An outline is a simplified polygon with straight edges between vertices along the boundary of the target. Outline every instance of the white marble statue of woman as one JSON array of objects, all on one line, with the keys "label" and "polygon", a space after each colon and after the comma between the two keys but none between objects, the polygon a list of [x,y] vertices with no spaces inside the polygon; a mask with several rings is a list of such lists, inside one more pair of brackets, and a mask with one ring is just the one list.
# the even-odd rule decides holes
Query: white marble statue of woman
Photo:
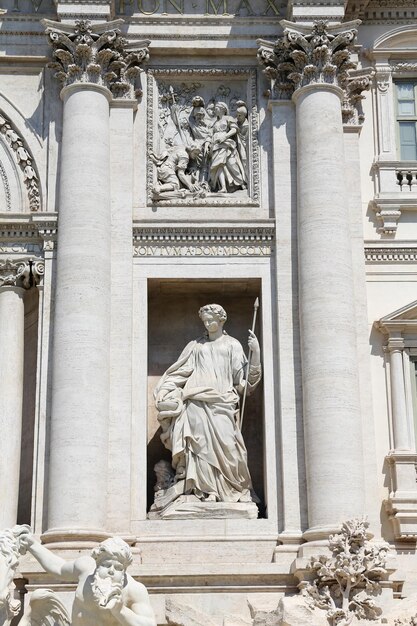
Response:
[{"label": "white marble statue of woman", "polygon": [[252,484],[247,462],[247,452],[237,421],[239,406],[239,396],[247,385],[247,393],[252,393],[261,378],[260,347],[255,334],[249,330],[248,346],[252,352],[251,364],[247,373],[247,360],[241,344],[222,330],[227,317],[225,310],[220,305],[211,304],[200,308],[199,315],[208,333],[190,342],[185,348],[179,358],[165,373],[155,389],[156,405],[159,413],[158,418],[162,428],[161,440],[172,453],[172,464],[176,472],[176,482],[184,481],[183,495],[196,495],[199,500],[226,502],[251,502]]},{"label": "white marble statue of woman", "polygon": [[236,117],[238,129],[237,132],[237,147],[239,155],[245,171],[246,177],[248,177],[248,163],[249,131],[248,112],[246,103],[242,100],[236,101]]},{"label": "white marble statue of woman", "polygon": [[228,106],[223,102],[218,102],[215,106],[215,112],[216,120],[213,126],[213,132],[211,146],[210,183],[212,190],[224,193],[246,188],[247,184],[245,169],[240,157],[237,147],[237,138],[238,126],[236,120],[228,114]]}]

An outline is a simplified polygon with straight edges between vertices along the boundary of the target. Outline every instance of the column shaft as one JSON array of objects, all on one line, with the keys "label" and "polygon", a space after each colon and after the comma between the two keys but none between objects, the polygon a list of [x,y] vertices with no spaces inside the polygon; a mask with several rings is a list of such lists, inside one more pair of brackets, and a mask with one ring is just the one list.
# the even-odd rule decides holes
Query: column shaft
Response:
[{"label": "column shaft", "polygon": [[17,518],[21,449],[23,385],[24,340],[24,289],[20,287],[4,286],[0,288],[0,373],[1,386],[0,401],[0,425],[1,441],[0,466],[0,529],[11,527],[16,524]]},{"label": "column shaft", "polygon": [[363,514],[363,468],[359,392],[357,372],[356,337],[352,261],[348,207],[344,175],[343,131],[340,99],[343,91],[336,86],[319,83],[298,89],[294,95],[297,112],[299,286],[305,441],[308,488],[308,511],[310,531],[305,536],[311,539],[319,539],[338,527],[343,520]]},{"label": "column shaft", "polygon": [[391,384],[392,406],[392,416],[393,426],[394,446],[395,450],[410,450],[406,404],[403,367],[402,349],[393,347],[390,351],[390,374]]},{"label": "column shaft", "polygon": [[109,91],[101,86],[85,83],[79,83],[63,88],[64,113],[59,200],[58,244],[53,348],[52,395],[48,505],[48,522],[49,538],[64,535],[66,531],[103,531],[106,523],[108,417],[109,409],[110,262],[110,214]]}]

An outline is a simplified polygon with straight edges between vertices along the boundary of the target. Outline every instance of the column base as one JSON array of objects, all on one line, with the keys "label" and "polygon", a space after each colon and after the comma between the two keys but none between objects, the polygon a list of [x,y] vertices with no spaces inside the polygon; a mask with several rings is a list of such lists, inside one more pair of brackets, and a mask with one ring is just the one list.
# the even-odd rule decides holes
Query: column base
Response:
[{"label": "column base", "polygon": [[323,545],[328,539],[330,535],[340,533],[342,523],[338,524],[332,524],[325,526],[317,526],[310,528],[303,533],[303,539],[307,542],[317,545]]},{"label": "column base", "polygon": [[41,540],[43,544],[47,544],[54,548],[62,547],[70,545],[74,548],[74,543],[81,544],[81,547],[93,547],[97,544],[113,536],[107,532],[101,530],[91,529],[50,529],[41,535]]}]

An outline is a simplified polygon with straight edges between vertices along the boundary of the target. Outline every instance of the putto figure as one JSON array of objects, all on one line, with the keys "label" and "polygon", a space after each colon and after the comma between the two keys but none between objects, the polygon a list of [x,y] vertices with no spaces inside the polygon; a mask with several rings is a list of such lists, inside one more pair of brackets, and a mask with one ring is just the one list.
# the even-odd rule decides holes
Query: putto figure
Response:
[{"label": "putto figure", "polygon": [[241,344],[222,329],[228,317],[223,307],[217,304],[210,304],[200,308],[199,315],[206,329],[206,334],[188,344],[176,362],[165,372],[154,392],[160,425],[162,429],[161,440],[172,453],[172,465],[176,472],[174,487],[167,491],[167,499],[163,503],[170,499],[168,492],[172,493],[172,500],[181,495],[193,495],[197,501],[209,502],[252,503],[252,484],[247,462],[247,451],[238,425],[239,397],[247,386],[247,393],[253,392],[261,378],[260,346],[254,332],[249,331],[248,345],[253,357],[247,372],[247,360]]},{"label": "putto figure", "polygon": [[157,626],[146,588],[140,583],[134,580],[126,571],[132,560],[132,554],[128,544],[118,537],[110,538],[104,541],[91,551],[91,556],[83,556],[73,561],[67,561],[59,557],[36,541],[29,529],[19,536],[20,545],[26,548],[47,572],[63,580],[71,580],[75,578],[78,582],[72,610],[72,626],[96,626],[100,624],[107,626]]}]

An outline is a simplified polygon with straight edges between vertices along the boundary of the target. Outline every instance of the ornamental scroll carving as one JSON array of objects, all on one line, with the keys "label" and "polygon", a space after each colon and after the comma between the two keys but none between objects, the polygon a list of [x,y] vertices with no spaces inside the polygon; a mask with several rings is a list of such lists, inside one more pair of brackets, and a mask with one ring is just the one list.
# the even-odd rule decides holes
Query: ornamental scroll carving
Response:
[{"label": "ornamental scroll carving", "polygon": [[149,72],[148,95],[148,112],[156,111],[156,115],[151,113],[148,125],[148,152],[149,156],[148,183],[149,202],[163,204],[251,204],[258,199],[257,117],[254,88],[255,84],[253,72],[214,70],[163,71],[153,70]]},{"label": "ornamental scroll carving", "polygon": [[[4,113],[0,111],[0,134],[5,141],[20,169],[23,176],[23,180],[27,190],[27,198],[30,211],[39,211],[41,207],[41,200],[39,184],[39,176],[34,161],[33,157],[23,138],[17,131]],[[7,210],[11,210],[10,201],[10,191],[6,171],[0,162],[0,173],[5,187],[6,195]]]},{"label": "ornamental scroll carving", "polygon": [[148,41],[137,42],[133,44],[128,44],[127,40],[121,36],[119,27],[123,20],[117,20],[98,25],[92,25],[89,20],[76,20],[74,27],[62,25],[48,20],[44,20],[49,41],[53,49],[54,62],[50,63],[49,68],[56,70],[55,77],[65,86],[79,82],[89,82],[101,85],[109,88],[115,98],[130,98],[141,96],[141,91],[136,89],[136,80],[140,73],[142,63],[149,58]]},{"label": "ornamental scroll carving", "polygon": [[0,261],[0,287],[23,287],[24,289],[28,289],[39,284],[41,279],[44,274],[44,262],[39,259],[25,259],[17,260],[5,259],[4,261]]},{"label": "ornamental scroll carving", "polygon": [[304,26],[283,20],[284,33],[275,43],[259,39],[258,60],[264,68],[264,73],[271,82],[270,96],[274,99],[288,99],[297,88],[320,83],[336,85],[343,89],[345,95],[342,108],[345,123],[364,120],[359,102],[363,99],[362,93],[370,88],[372,73],[368,70],[358,70],[353,55],[357,32],[357,21],[335,26],[329,25],[326,21],[318,20],[311,26]]}]

